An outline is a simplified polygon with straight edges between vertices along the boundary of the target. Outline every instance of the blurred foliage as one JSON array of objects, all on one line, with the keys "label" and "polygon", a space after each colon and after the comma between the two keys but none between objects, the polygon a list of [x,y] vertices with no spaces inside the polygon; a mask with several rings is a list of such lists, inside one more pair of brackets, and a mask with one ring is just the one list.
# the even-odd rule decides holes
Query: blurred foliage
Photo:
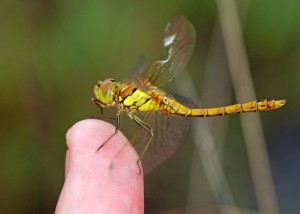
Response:
[{"label": "blurred foliage", "polygon": [[[1,164],[0,177],[0,213],[53,213],[64,179],[65,133],[72,124],[79,120],[99,115],[99,110],[90,102],[92,85],[98,80],[112,77],[118,80],[129,79],[131,70],[141,54],[145,56],[147,65],[163,57],[162,44],[162,34],[165,24],[178,15],[186,15],[195,26],[197,34],[197,44],[195,54],[188,69],[200,92],[212,32],[218,17],[215,1],[206,0],[142,1],[104,1],[37,0],[17,1],[2,0],[0,11],[0,70],[1,74],[0,95],[1,104],[0,113],[1,120],[0,131],[0,160]],[[277,195],[282,213],[296,213],[300,208],[300,156],[299,111],[300,73],[300,2],[272,0],[262,1],[255,0],[238,2],[243,23],[244,37],[258,99],[263,98],[286,98],[288,102],[286,107],[279,111],[261,115],[268,145]],[[178,153],[151,174],[145,181],[145,209],[150,213],[186,206],[187,189],[190,175],[189,168],[191,151],[195,148],[190,142],[183,145]],[[237,205],[245,208],[256,209],[256,203],[238,117],[233,117],[229,123],[226,148],[224,152],[224,166]],[[200,181],[201,198],[193,203],[200,205],[214,204],[214,200],[208,187],[206,178],[203,174]]]}]

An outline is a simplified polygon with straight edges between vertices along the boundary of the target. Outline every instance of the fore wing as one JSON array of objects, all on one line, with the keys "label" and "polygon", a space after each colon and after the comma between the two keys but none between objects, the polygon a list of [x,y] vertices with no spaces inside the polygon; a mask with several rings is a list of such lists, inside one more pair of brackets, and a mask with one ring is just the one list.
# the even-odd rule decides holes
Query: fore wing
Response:
[{"label": "fore wing", "polygon": [[154,62],[151,66],[148,72],[138,74],[137,78],[137,82],[143,85],[149,86],[150,85],[158,87],[168,83],[174,79],[179,74],[185,69],[192,55],[195,45],[195,30],[193,26],[186,17],[182,16],[178,17],[170,23],[167,24],[164,31],[164,47],[166,54],[167,59]]},{"label": "fore wing", "polygon": [[[148,174],[153,169],[158,165],[167,159],[176,151],[180,144],[188,129],[188,118],[175,115],[167,115],[161,112],[157,111],[147,113],[144,118],[142,118],[145,124],[153,129],[153,137],[147,150],[141,160],[143,164],[144,175]],[[150,137],[144,128],[140,128],[131,139],[132,143],[139,155],[144,149]]]}]

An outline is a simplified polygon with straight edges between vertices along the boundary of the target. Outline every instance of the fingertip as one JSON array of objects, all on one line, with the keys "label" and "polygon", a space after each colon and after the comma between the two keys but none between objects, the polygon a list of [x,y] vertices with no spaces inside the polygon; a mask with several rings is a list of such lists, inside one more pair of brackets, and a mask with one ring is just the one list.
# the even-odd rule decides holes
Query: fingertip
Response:
[{"label": "fingertip", "polygon": [[[86,150],[98,148],[115,130],[114,126],[108,123],[101,120],[91,119],[86,119],[88,120],[83,120],[76,123],[69,129],[66,135],[67,143],[67,147],[72,150],[86,151]],[[117,135],[116,135],[114,139],[111,140],[113,141],[126,141],[126,140],[125,136],[121,133]]]},{"label": "fingertip", "polygon": [[[73,204],[72,208],[79,206],[79,208],[85,207],[85,213],[91,213],[96,210],[103,213],[114,210],[117,212],[126,210],[130,213],[131,209],[143,211],[143,175],[136,173],[142,168],[137,165],[138,155],[124,135],[120,131],[97,152],[97,150],[103,143],[107,139],[114,133],[115,127],[108,123],[100,120],[88,119],[79,122],[73,125],[67,132],[67,142],[68,152],[66,158],[66,180],[57,206],[57,210],[65,204]],[[117,163],[118,166],[111,169],[112,163]],[[120,155],[125,147],[126,149],[125,155]],[[115,178],[120,179],[121,183],[115,180]],[[127,195],[127,200],[123,200]],[[78,205],[75,204],[77,201]]]}]

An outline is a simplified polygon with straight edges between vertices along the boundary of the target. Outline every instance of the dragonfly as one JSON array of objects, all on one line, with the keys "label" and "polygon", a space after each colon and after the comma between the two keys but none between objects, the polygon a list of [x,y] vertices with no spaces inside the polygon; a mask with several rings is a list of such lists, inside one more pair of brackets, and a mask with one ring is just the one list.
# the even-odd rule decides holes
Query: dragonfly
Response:
[{"label": "dragonfly", "polygon": [[186,17],[180,16],[165,26],[163,43],[166,54],[166,59],[156,61],[150,66],[149,70],[138,69],[132,81],[126,82],[119,82],[114,79],[110,78],[97,82],[93,89],[94,95],[92,99],[101,109],[109,107],[117,107],[115,132],[99,147],[97,151],[114,137],[120,129],[120,119],[121,113],[126,113],[139,127],[133,136],[131,141],[139,153],[139,160],[142,160],[144,172],[146,174],[159,164],[170,157],[176,150],[180,144],[182,138],[187,131],[188,123],[188,118],[195,117],[204,117],[230,115],[251,112],[265,111],[277,109],[285,105],[286,100],[270,100],[254,101],[221,107],[209,108],[199,108],[190,99],[164,91],[160,87],[170,82],[186,69],[186,67],[190,60],[195,47],[195,41],[196,35],[194,27]]}]

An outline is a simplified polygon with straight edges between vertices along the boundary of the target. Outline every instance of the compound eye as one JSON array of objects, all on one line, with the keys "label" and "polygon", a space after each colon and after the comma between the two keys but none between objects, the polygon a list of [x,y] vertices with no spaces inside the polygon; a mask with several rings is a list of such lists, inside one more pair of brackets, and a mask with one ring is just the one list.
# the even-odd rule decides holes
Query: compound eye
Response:
[{"label": "compound eye", "polygon": [[106,81],[102,83],[100,87],[101,91],[108,96],[110,96],[112,88],[111,89],[112,85],[112,82],[108,81]]}]

